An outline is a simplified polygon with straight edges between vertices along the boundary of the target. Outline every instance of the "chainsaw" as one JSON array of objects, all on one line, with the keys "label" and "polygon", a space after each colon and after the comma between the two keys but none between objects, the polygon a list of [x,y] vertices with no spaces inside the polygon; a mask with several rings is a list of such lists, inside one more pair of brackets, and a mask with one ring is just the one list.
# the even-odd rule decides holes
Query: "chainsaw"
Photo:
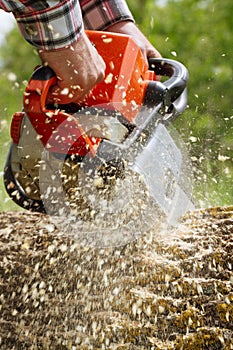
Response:
[{"label": "chainsaw", "polygon": [[[156,217],[164,217],[169,224],[174,225],[185,212],[193,208],[191,197],[190,168],[185,148],[171,122],[184,111],[187,105],[187,92],[188,72],[184,65],[174,60],[162,58],[145,59],[135,41],[129,36],[107,32],[87,31],[88,37],[104,60],[106,65],[105,79],[94,87],[86,99],[78,104],[52,104],[47,102],[48,93],[51,87],[56,84],[57,78],[53,71],[47,66],[41,66],[35,69],[27,85],[24,95],[23,110],[14,114],[11,125],[11,135],[12,141],[4,170],[4,180],[6,191],[16,204],[27,210],[46,213],[57,219],[64,230],[72,227],[73,231],[98,242],[102,240],[104,233],[108,232],[108,245],[112,241],[114,233],[118,244],[138,235],[153,225]],[[97,239],[96,231],[102,233]]]}]

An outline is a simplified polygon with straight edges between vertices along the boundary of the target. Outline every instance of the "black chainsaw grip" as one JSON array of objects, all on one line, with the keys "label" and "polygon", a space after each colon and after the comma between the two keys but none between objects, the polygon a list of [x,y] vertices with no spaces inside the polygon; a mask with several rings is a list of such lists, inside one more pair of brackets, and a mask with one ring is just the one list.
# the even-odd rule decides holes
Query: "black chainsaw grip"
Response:
[{"label": "black chainsaw grip", "polygon": [[[157,76],[168,77],[168,79],[164,82],[149,82],[148,87],[146,94],[146,99],[145,104],[150,104],[157,102],[163,102],[166,108],[169,108],[171,104],[179,98],[185,90],[187,86],[188,76],[188,72],[185,66],[179,62],[170,59],[160,58],[149,58],[148,61],[150,70],[154,71]],[[160,101],[158,101],[158,94],[160,94]]]},{"label": "black chainsaw grip", "polygon": [[31,80],[46,81],[47,81],[55,77],[56,77],[56,75],[52,69],[48,66],[40,66],[34,71],[31,77]]}]

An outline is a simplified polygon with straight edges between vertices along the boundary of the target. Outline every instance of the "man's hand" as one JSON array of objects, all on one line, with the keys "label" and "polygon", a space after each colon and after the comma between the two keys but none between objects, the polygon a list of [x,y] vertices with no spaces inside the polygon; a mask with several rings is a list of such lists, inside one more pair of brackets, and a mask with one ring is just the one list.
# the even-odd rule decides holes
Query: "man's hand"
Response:
[{"label": "man's hand", "polygon": [[39,55],[44,65],[48,65],[55,73],[58,79],[57,83],[51,90],[48,97],[51,101],[58,103],[67,104],[73,102],[79,103],[81,101],[86,97],[93,87],[104,79],[105,73],[105,63],[94,47],[90,42],[85,33],[83,33],[81,39],[66,48],[55,51],[39,51]]},{"label": "man's hand", "polygon": [[133,22],[129,21],[121,21],[110,26],[106,29],[107,31],[124,34],[132,36],[132,37],[140,48],[145,58],[151,58],[151,57],[155,58],[159,58],[163,57],[161,55],[148,40],[140,30]]}]

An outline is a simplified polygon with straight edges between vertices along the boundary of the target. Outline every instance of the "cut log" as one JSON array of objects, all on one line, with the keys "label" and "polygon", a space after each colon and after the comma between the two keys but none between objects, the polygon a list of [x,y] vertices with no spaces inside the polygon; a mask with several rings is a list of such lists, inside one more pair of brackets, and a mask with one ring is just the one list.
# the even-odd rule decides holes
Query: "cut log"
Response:
[{"label": "cut log", "polygon": [[65,232],[59,232],[48,216],[24,212],[0,212],[0,346],[1,350],[20,349],[69,349],[74,350],[105,349],[130,350],[163,349],[171,350],[233,349],[233,272],[233,207],[222,207],[196,211],[186,216],[178,228],[169,230],[156,227],[139,239],[122,247],[93,249],[82,245],[72,237],[67,236]]}]

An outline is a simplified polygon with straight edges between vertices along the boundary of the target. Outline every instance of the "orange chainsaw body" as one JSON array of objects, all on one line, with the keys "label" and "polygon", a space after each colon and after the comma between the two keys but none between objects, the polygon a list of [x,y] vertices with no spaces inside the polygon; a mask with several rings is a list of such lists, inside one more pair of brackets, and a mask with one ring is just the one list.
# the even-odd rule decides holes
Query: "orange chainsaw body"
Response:
[{"label": "orange chainsaw body", "polygon": [[87,34],[90,40],[95,46],[98,52],[104,60],[106,65],[106,72],[105,79],[94,88],[86,100],[86,104],[90,106],[109,103],[114,107],[114,103],[116,104],[122,114],[128,121],[132,123],[144,101],[144,97],[148,81],[149,80],[156,80],[155,74],[153,71],[149,71],[147,61],[142,54],[140,49],[132,38],[128,36],[111,33],[107,33],[91,31],[87,31]]},{"label": "orange chainsaw body", "polygon": [[[105,79],[100,83],[95,86],[87,98],[80,104],[79,108],[84,109],[90,107],[97,107],[101,106],[110,110],[117,110],[128,123],[133,124],[136,117],[140,109],[143,104],[148,82],[156,80],[155,72],[148,70],[148,64],[140,49],[131,37],[124,35],[107,32],[93,31],[86,31],[90,40],[104,60],[106,65],[106,72]],[[15,113],[12,121],[11,130],[11,135],[14,142],[17,143],[20,135],[20,121],[26,114],[40,138],[45,148],[52,152],[71,154],[83,156],[87,154],[95,155],[101,139],[88,136],[84,131],[78,120],[78,115],[74,116],[66,112],[66,106],[62,107],[62,101],[58,108],[52,108],[47,106],[47,97],[50,87],[56,83],[56,77],[54,74],[47,77],[42,76],[35,71],[26,88],[24,96],[24,112]]]}]

